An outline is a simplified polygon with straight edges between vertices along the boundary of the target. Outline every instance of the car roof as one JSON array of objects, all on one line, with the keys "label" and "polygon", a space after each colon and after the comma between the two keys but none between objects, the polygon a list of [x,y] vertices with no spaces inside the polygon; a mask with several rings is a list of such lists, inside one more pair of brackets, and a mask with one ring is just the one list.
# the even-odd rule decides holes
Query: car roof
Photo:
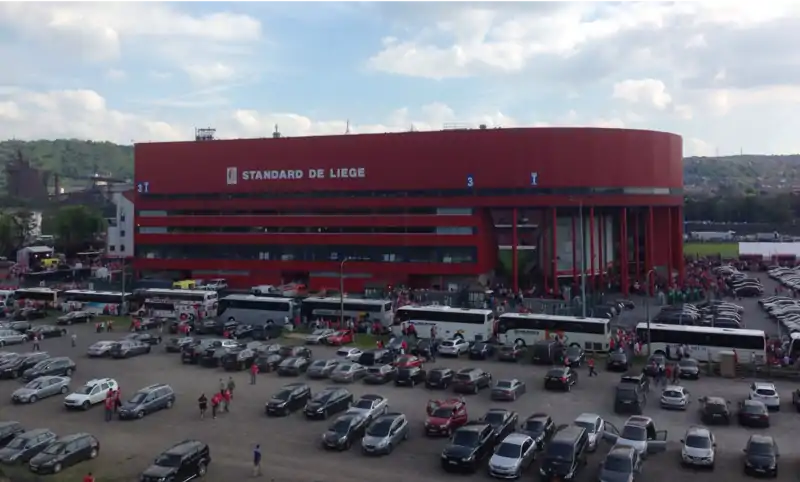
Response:
[{"label": "car roof", "polygon": [[469,367],[465,368],[459,369],[457,373],[462,374],[470,373],[475,371],[478,369],[474,367]]},{"label": "car roof", "polygon": [[724,405],[726,404],[726,400],[724,398],[716,396],[709,396],[711,397],[706,397],[705,402],[705,403],[710,404],[720,404]]},{"label": "car roof", "polygon": [[469,422],[469,423],[458,428],[457,431],[464,431],[477,432],[485,429],[488,427],[490,427],[489,424],[478,422]]},{"label": "car roof", "polygon": [[307,384],[300,382],[294,382],[287,384],[280,388],[283,389],[294,389],[307,386]]},{"label": "car roof", "polygon": [[88,437],[93,437],[91,434],[83,432],[79,433],[77,433],[58,437],[58,442],[69,442],[78,439]]},{"label": "car roof", "polygon": [[374,400],[383,400],[386,398],[382,396],[375,394],[366,394],[359,397],[359,399]]},{"label": "car roof", "polygon": [[137,392],[143,392],[147,391],[147,392],[155,390],[161,388],[172,388],[167,385],[168,384],[156,383],[158,384],[153,384],[142,388]]},{"label": "car roof", "polygon": [[663,390],[665,391],[670,390],[683,391],[686,389],[685,388],[679,385],[666,385]]},{"label": "car roof", "polygon": [[519,433],[511,433],[505,437],[502,441],[504,443],[511,443],[515,444],[520,445],[526,441],[531,440],[531,437],[527,435]]},{"label": "car roof", "polygon": [[748,443],[757,443],[774,444],[774,437],[767,435],[756,434],[752,434],[748,439]]},{"label": "car roof", "polygon": [[526,420],[541,419],[546,418],[550,418],[550,415],[541,412],[537,412],[532,414],[526,418]]},{"label": "car roof", "polygon": [[504,408],[491,408],[486,411],[487,415],[489,413],[512,413],[511,410]]},{"label": "car roof", "polygon": [[179,442],[168,449],[164,451],[164,453],[177,454],[184,454],[190,451],[193,451],[197,449],[206,445],[205,443],[195,440],[190,439]]},{"label": "car roof", "polygon": [[431,369],[430,368],[429,372],[438,371],[452,371],[452,369],[447,367],[436,367]]},{"label": "car roof", "polygon": [[637,416],[631,416],[626,420],[625,425],[632,425],[645,426],[653,423],[652,418],[645,416],[641,416],[635,415]]},{"label": "car roof", "polygon": [[41,435],[45,433],[51,433],[51,429],[40,428],[38,429],[32,429],[24,432],[19,435],[21,437],[28,438],[35,437]]},{"label": "car roof", "polygon": [[774,389],[775,387],[776,386],[772,383],[766,382],[754,382],[753,385],[756,388],[765,388]]},{"label": "car roof", "polygon": [[742,401],[744,405],[757,406],[761,407],[766,405],[762,402],[757,400],[746,399]]},{"label": "car roof", "polygon": [[390,412],[376,417],[373,423],[376,423],[380,421],[392,421],[396,419],[405,416],[401,413],[397,412]]},{"label": "car roof", "polygon": [[607,457],[612,455],[616,455],[623,456],[627,458],[632,457],[635,448],[629,446],[619,445],[614,445],[610,450],[607,455]]},{"label": "car roof", "polygon": [[711,438],[711,432],[708,428],[699,426],[692,426],[687,429],[686,433],[687,437],[689,435],[702,436],[700,437]]},{"label": "car roof", "polygon": [[592,413],[581,413],[575,420],[575,422],[587,422],[594,423],[600,416],[596,414]]}]

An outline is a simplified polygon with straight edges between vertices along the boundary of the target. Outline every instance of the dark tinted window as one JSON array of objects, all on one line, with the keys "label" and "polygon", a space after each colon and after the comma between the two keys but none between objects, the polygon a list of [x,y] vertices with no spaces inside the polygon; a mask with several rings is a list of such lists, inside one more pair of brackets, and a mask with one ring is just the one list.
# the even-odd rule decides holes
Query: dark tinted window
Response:
[{"label": "dark tinted window", "polygon": [[775,454],[774,446],[772,443],[762,442],[750,442],[748,449],[748,454],[752,455],[771,456]]},{"label": "dark tinted window", "polygon": [[635,425],[625,425],[620,436],[624,439],[634,441],[642,441],[647,440],[647,433],[645,428],[641,426]]},{"label": "dark tinted window", "polygon": [[694,448],[699,448],[704,449],[711,448],[711,441],[708,437],[696,435],[689,435],[685,440],[686,446]]},{"label": "dark tinted window", "polygon": [[457,430],[454,435],[453,440],[453,444],[460,446],[473,447],[478,443],[479,439],[479,435],[476,431],[468,430]]},{"label": "dark tinted window", "polygon": [[572,444],[570,444],[558,441],[552,441],[547,447],[547,458],[552,459],[560,460],[571,461],[573,457],[574,448]]},{"label": "dark tinted window", "polygon": [[525,421],[523,426],[524,430],[532,432],[540,432],[544,431],[547,422],[543,419],[531,419]]},{"label": "dark tinted window", "polygon": [[604,465],[604,469],[611,471],[625,473],[631,473],[633,468],[631,458],[625,456],[619,455],[611,454],[607,456]]},{"label": "dark tinted window", "polygon": [[547,377],[552,377],[559,378],[565,376],[566,374],[565,370],[561,369],[552,369],[547,372]]}]

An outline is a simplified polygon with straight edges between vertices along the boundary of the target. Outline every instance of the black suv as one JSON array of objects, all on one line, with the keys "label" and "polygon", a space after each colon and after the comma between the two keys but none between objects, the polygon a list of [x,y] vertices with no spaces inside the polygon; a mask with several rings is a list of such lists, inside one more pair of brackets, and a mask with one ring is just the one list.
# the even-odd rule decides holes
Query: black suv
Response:
[{"label": "black suv", "polygon": [[639,387],[640,391],[648,394],[650,387],[650,378],[643,373],[629,372],[620,377],[620,383],[629,384],[635,385]]},{"label": "black suv", "polygon": [[3,363],[0,366],[0,378],[14,378],[21,377],[26,370],[33,367],[40,362],[50,358],[49,354],[45,352],[32,352],[30,353],[14,354],[3,359]]},{"label": "black suv", "polygon": [[401,368],[397,371],[394,382],[395,386],[409,386],[413,387],[419,383],[424,383],[426,379],[426,372],[419,367],[408,367],[404,368]]},{"label": "black suv", "polygon": [[175,393],[171,386],[164,384],[154,384],[141,389],[128,400],[122,403],[118,411],[118,417],[121,419],[141,419],[146,415],[159,410],[172,408],[176,399]]},{"label": "black suv", "polygon": [[544,413],[534,413],[521,423],[518,431],[525,434],[533,438],[536,445],[537,450],[542,450],[556,431],[556,426],[551,416]]},{"label": "black suv", "polygon": [[451,384],[455,376],[455,372],[449,368],[433,368],[427,372],[425,383],[425,388],[440,388],[447,389]]},{"label": "black suv", "polygon": [[322,444],[324,448],[336,450],[348,450],[354,441],[359,440],[363,437],[366,429],[370,422],[369,418],[359,413],[346,413],[335,420],[334,422],[322,436]]},{"label": "black suv", "polygon": [[484,460],[492,454],[496,440],[492,426],[488,424],[471,422],[455,430],[450,443],[441,453],[441,466],[446,471],[459,471],[476,472]]},{"label": "black suv", "polygon": [[311,397],[312,393],[310,388],[307,384],[301,383],[294,383],[283,386],[266,404],[264,409],[267,416],[283,416],[288,415],[297,410],[303,408]]},{"label": "black suv", "polygon": [[566,391],[571,391],[573,385],[577,383],[578,376],[576,371],[570,367],[553,367],[545,374],[544,387],[546,389],[552,389],[556,388]]},{"label": "black suv", "polygon": [[499,408],[491,408],[480,418],[480,422],[488,424],[492,427],[494,437],[498,442],[503,440],[507,435],[515,431],[518,423],[519,417],[517,413],[510,410]]},{"label": "black suv", "polygon": [[568,426],[556,432],[546,447],[540,471],[542,481],[558,480],[569,481],[575,480],[579,472],[586,464],[586,459],[589,442],[588,434],[584,428],[576,426]]},{"label": "black suv", "polygon": [[216,346],[221,346],[221,340],[213,339],[205,339],[201,340],[196,340],[195,342],[183,345],[181,352],[181,361],[185,364],[197,364],[206,349],[212,348]]},{"label": "black suv", "polygon": [[780,455],[777,444],[772,436],[758,435],[751,435],[744,450],[744,473],[748,475],[759,475],[777,478],[778,474],[778,459]]},{"label": "black suv", "polygon": [[317,418],[327,419],[329,415],[346,410],[353,404],[353,395],[347,390],[343,388],[333,387],[329,387],[318,393],[309,399],[304,409],[305,416],[310,419]]},{"label": "black suv", "polygon": [[29,467],[32,472],[38,474],[51,474],[59,473],[62,469],[70,467],[84,461],[92,460],[99,455],[100,445],[98,440],[93,436],[87,433],[78,433],[59,438],[30,460]]},{"label": "black suv", "polygon": [[634,414],[641,415],[646,405],[647,398],[645,393],[642,390],[639,385],[628,383],[619,383],[616,388],[614,402],[614,412],[618,414]]},{"label": "black suv", "polygon": [[196,440],[185,440],[171,447],[158,456],[152,465],[141,474],[140,478],[141,482],[160,482],[166,480],[184,481],[202,477],[206,474],[207,468],[211,461],[210,452],[208,445]]},{"label": "black suv", "polygon": [[453,388],[456,393],[471,393],[476,394],[483,388],[490,388],[492,384],[492,375],[479,368],[465,368],[457,372],[453,380]]},{"label": "black suv", "polygon": [[71,377],[76,368],[76,363],[67,357],[56,357],[47,359],[38,363],[32,367],[24,371],[22,377],[22,381],[30,381],[42,376],[62,376]]},{"label": "black suv", "polygon": [[730,402],[720,397],[703,397],[699,399],[701,405],[700,409],[701,421],[706,425],[716,425],[720,424],[729,425],[731,422]]},{"label": "black suv", "polygon": [[256,350],[242,346],[238,346],[228,350],[221,356],[221,366],[227,371],[239,371],[250,368],[256,358]]}]

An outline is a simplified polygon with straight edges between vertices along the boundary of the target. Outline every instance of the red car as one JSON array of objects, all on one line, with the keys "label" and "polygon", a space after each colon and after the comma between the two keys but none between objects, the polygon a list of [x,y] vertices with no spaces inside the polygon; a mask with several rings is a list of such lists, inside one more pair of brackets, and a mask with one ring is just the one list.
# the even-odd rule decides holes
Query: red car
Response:
[{"label": "red car", "polygon": [[427,418],[425,422],[425,433],[429,436],[450,436],[455,429],[466,424],[469,420],[467,411],[466,402],[460,398],[459,399],[439,400],[429,400],[427,407]]},{"label": "red car", "polygon": [[395,367],[399,369],[402,368],[423,367],[423,360],[417,356],[411,355],[401,355],[395,362]]},{"label": "red car", "polygon": [[349,330],[340,330],[328,336],[326,340],[327,344],[335,346],[339,346],[348,344],[354,342],[354,335],[353,331]]}]

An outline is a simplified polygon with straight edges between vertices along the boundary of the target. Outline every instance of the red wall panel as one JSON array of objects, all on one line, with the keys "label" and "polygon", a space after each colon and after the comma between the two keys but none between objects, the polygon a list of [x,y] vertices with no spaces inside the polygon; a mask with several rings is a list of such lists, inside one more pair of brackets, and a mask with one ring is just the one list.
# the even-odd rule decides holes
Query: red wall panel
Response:
[{"label": "red wall panel", "polygon": [[473,235],[400,234],[371,234],[367,235],[353,234],[273,234],[138,234],[135,239],[137,245],[203,244],[212,245],[228,244],[235,245],[254,245],[258,244],[269,245],[347,245],[370,246],[477,246],[479,238]]},{"label": "red wall panel", "polygon": [[[266,189],[280,191],[460,189],[466,187],[468,176],[473,177],[475,187],[531,187],[531,172],[538,173],[537,185],[543,187],[683,187],[681,136],[661,132],[621,129],[583,128],[514,128],[509,129],[469,130],[282,138],[226,140],[202,142],[148,143],[135,145],[135,179],[137,183],[147,183],[149,193],[256,192]],[[244,173],[256,170],[301,170],[303,179],[279,180],[244,180]],[[331,178],[330,171],[343,168],[364,169],[362,178]],[[236,168],[236,175],[228,182],[228,168]],[[323,173],[323,178],[311,178],[310,171]]]},{"label": "red wall panel", "polygon": [[454,216],[442,215],[411,215],[407,216],[387,215],[366,216],[362,215],[336,216],[275,216],[261,215],[259,216],[184,216],[154,217],[139,217],[137,222],[138,226],[159,227],[185,227],[210,226],[249,227],[253,226],[270,227],[399,227],[407,226],[422,227],[470,227],[476,225],[476,220],[473,216],[465,215]]}]

